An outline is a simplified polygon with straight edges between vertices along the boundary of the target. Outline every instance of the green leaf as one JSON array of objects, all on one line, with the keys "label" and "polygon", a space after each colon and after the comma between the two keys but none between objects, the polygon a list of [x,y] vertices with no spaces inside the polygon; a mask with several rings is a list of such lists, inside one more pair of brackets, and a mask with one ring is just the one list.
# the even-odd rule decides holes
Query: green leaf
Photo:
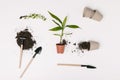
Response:
[{"label": "green leaf", "polygon": [[56,36],[62,36],[59,34],[52,34]]},{"label": "green leaf", "polygon": [[74,28],[79,28],[79,26],[75,25],[68,25],[65,27]]},{"label": "green leaf", "polygon": [[48,12],[51,16],[52,17],[58,21],[62,24],[62,22],[57,16],[52,13],[48,11]]},{"label": "green leaf", "polygon": [[24,15],[26,16],[21,16],[20,19],[23,19],[21,18],[26,19],[31,19],[29,18],[35,19],[39,19],[39,18],[43,20],[44,22],[46,20],[45,16],[44,16],[40,14],[32,13],[34,14]]},{"label": "green leaf", "polygon": [[58,26],[60,27],[55,27],[50,29],[50,31],[57,31],[62,30],[62,27]]},{"label": "green leaf", "polygon": [[72,33],[63,33],[66,35],[72,35]]},{"label": "green leaf", "polygon": [[54,20],[52,20],[53,22],[59,26],[61,25]]},{"label": "green leaf", "polygon": [[66,16],[63,21],[62,25],[64,28],[65,25],[67,20],[67,16]]}]

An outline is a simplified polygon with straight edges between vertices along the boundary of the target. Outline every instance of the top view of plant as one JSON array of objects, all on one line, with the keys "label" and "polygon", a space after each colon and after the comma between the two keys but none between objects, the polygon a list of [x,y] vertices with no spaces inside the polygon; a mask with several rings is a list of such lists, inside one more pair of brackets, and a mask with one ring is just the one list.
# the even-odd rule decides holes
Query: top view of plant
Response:
[{"label": "top view of plant", "polygon": [[39,19],[39,18],[43,20],[44,22],[46,20],[45,16],[44,16],[40,14],[32,13],[32,14],[21,16],[20,15],[20,19],[29,19],[30,18],[35,19]]},{"label": "top view of plant", "polygon": [[71,25],[66,24],[66,23],[68,19],[67,20],[68,16],[64,17],[64,19],[62,20],[57,16],[54,14],[48,11],[48,12],[53,19],[52,21],[56,24],[56,27],[51,28],[50,31],[60,31],[60,34],[54,34],[55,36],[59,36],[60,40],[59,39],[59,44],[63,44],[64,41],[63,38],[64,35],[71,35],[71,33],[65,33],[65,29],[68,28],[76,29],[81,27],[77,26],[79,25],[69,24]]}]

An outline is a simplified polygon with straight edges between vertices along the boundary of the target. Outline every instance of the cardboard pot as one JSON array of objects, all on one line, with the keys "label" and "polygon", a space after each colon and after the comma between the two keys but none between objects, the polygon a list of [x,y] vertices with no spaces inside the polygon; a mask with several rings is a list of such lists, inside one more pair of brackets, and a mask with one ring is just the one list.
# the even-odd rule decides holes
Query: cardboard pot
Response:
[{"label": "cardboard pot", "polygon": [[98,42],[94,41],[89,41],[90,43],[90,50],[94,50],[99,49],[100,44]]},{"label": "cardboard pot", "polygon": [[63,54],[64,53],[65,45],[66,44],[56,44],[57,53],[59,54]]},{"label": "cardboard pot", "polygon": [[102,20],[103,16],[98,10],[93,11],[95,12],[93,16],[92,17],[93,20],[100,21]]},{"label": "cardboard pot", "polygon": [[94,14],[94,11],[91,9],[87,7],[84,8],[83,17],[85,17],[92,18]]}]

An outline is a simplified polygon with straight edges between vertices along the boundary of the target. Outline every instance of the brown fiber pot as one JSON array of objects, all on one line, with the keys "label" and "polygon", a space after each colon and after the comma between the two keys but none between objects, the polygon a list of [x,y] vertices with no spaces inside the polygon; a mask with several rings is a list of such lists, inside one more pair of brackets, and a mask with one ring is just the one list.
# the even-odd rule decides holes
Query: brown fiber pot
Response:
[{"label": "brown fiber pot", "polygon": [[63,44],[56,44],[57,52],[57,53],[61,54],[65,53],[64,52],[65,45]]}]

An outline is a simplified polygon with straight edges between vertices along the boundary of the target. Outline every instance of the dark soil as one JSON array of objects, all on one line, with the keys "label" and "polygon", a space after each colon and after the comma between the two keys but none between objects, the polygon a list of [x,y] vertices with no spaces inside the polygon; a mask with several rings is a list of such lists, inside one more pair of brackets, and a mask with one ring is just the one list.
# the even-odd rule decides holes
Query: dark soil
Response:
[{"label": "dark soil", "polygon": [[57,45],[67,45],[67,41],[64,39],[63,38],[62,43],[57,43]]},{"label": "dark soil", "polygon": [[[25,29],[25,30],[18,32],[16,38],[17,40],[16,41],[18,45],[18,46],[22,46],[20,45],[23,44],[23,49],[28,49],[33,48],[33,47],[36,42],[37,41],[33,40],[32,36],[33,38],[32,34],[27,30],[29,29]],[[23,40],[21,40],[21,38],[26,38]]]},{"label": "dark soil", "polygon": [[67,45],[67,41],[64,39],[63,40],[63,44],[66,45]]},{"label": "dark soil", "polygon": [[82,52],[83,54],[84,52],[84,50],[88,50],[89,52],[90,48],[90,42],[85,41],[83,42],[78,43],[78,50],[79,48]]},{"label": "dark soil", "polygon": [[74,43],[72,44],[76,46],[76,43]]},{"label": "dark soil", "polygon": [[89,52],[90,48],[90,42],[84,41],[83,42],[75,43],[73,43],[73,46],[77,47],[76,48],[72,50],[72,53],[76,52],[74,53],[78,52],[79,54],[79,50],[83,51],[81,52],[84,53],[84,50],[88,50]]},{"label": "dark soil", "polygon": [[85,40],[85,42],[81,42],[77,45],[80,47],[78,48],[82,50],[83,49],[87,49],[89,52],[90,48],[90,42],[86,42]]}]

